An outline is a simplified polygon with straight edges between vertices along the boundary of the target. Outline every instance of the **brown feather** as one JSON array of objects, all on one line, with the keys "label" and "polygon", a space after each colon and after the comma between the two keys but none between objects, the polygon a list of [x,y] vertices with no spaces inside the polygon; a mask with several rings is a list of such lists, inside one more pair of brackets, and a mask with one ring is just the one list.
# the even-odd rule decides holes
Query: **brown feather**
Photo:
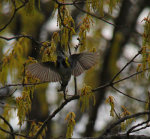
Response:
[{"label": "brown feather", "polygon": [[31,74],[34,78],[37,78],[41,80],[41,81],[45,81],[54,82],[61,81],[61,77],[60,77],[59,73],[55,72],[55,71],[50,69],[50,67],[47,67],[39,63],[33,63],[35,64],[31,64],[27,66],[27,73],[28,71],[30,75]]},{"label": "brown feather", "polygon": [[91,67],[95,65],[98,59],[98,53],[84,52],[85,53],[76,54],[72,55],[71,59],[72,58],[74,63],[73,65],[73,69],[72,73],[74,76],[78,76],[86,70],[90,69]]}]

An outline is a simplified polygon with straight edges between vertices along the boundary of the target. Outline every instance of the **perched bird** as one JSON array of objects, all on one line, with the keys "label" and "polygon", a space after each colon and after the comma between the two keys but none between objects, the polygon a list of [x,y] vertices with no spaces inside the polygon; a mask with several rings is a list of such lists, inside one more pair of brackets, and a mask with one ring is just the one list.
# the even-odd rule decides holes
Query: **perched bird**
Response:
[{"label": "perched bird", "polygon": [[90,68],[96,64],[98,57],[98,53],[86,52],[82,52],[84,53],[73,54],[68,57],[64,56],[66,55],[61,55],[57,56],[57,60],[55,64],[55,62],[46,62],[29,64],[27,67],[27,72],[33,76],[31,77],[34,77],[39,79],[42,81],[47,82],[45,81],[52,82],[60,82],[61,84],[61,89],[58,91],[65,91],[67,85],[71,77],[71,75],[78,76],[86,70],[90,69]]}]

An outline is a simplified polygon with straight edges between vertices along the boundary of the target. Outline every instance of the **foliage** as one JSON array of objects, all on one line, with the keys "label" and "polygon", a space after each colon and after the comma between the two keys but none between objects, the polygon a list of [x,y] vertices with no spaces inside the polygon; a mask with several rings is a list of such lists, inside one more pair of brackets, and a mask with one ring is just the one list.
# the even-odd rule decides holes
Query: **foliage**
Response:
[{"label": "foliage", "polygon": [[31,108],[31,101],[33,97],[34,88],[32,87],[28,87],[24,88],[24,89],[22,93],[22,97],[17,97],[16,100],[18,111],[17,115],[19,119],[19,123],[18,123],[21,127],[24,121],[25,121],[26,115],[30,112]]},{"label": "foliage", "polygon": [[65,48],[66,52],[67,51],[67,47],[70,40],[71,42],[72,36],[76,34],[75,31],[75,24],[73,19],[70,14],[68,8],[67,10],[66,6],[62,6],[58,9],[58,13],[57,20],[58,24],[61,31],[61,46]]},{"label": "foliage", "polygon": [[111,107],[110,112],[110,116],[114,117],[114,110],[115,112],[114,106],[115,108],[114,103],[114,97],[113,96],[109,96],[106,100],[106,104],[107,102],[110,106]]},{"label": "foliage", "polygon": [[[136,119],[132,118],[130,119],[129,119],[121,123],[121,129],[123,130],[127,129],[125,128],[128,127],[128,125],[129,125]],[[120,117],[124,117],[132,114],[123,106],[120,107],[122,107],[122,111],[123,111],[120,116]]]},{"label": "foliage", "polygon": [[75,125],[75,113],[73,112],[69,112],[66,117],[65,119],[67,122],[67,129],[66,138],[71,138],[73,134],[73,130]]},{"label": "foliage", "polygon": [[30,41],[28,39],[24,38],[20,38],[20,39],[12,44],[12,48],[8,49],[4,55],[3,59],[2,60],[1,70],[0,75],[0,82],[3,84],[7,83],[7,76],[10,74],[11,77],[13,82],[16,82],[17,78],[21,79],[23,74],[22,75],[23,64],[24,64],[26,59],[24,58],[27,56],[28,50],[28,46],[30,43]]},{"label": "foliage", "polygon": [[[47,129],[55,127],[53,128],[61,129],[58,134],[63,134],[63,124],[58,122],[66,112],[64,108],[68,103],[69,106],[71,101],[76,100],[79,102],[78,109],[80,106],[81,114],[88,114],[87,110],[92,104],[95,111],[101,105],[108,88],[109,88],[108,92],[112,93],[112,89],[126,97],[124,101],[128,98],[135,101],[139,101],[147,105],[147,110],[149,110],[149,98],[144,93],[140,96],[132,97],[134,90],[138,85],[141,87],[138,91],[143,89],[147,93],[149,81],[150,55],[150,13],[147,17],[143,17],[144,27],[144,32],[142,38],[142,46],[138,53],[123,66],[119,64],[119,55],[123,56],[120,58],[125,58],[121,49],[122,45],[128,42],[124,42],[127,32],[130,32],[129,37],[133,38],[132,33],[132,29],[128,28],[129,25],[117,25],[111,22],[116,21],[115,12],[119,15],[119,10],[117,9],[123,2],[119,0],[87,0],[83,1],[61,0],[20,0],[5,0],[0,1],[0,103],[4,104],[0,120],[0,135],[5,139],[9,133],[11,137],[18,136],[28,138],[28,137],[41,138],[48,136]],[[93,52],[100,52],[100,64],[92,69],[92,71],[85,73],[83,81],[89,85],[84,85],[74,76],[75,91],[73,96],[73,88],[69,89],[64,92],[64,99],[57,91],[50,87],[50,93],[56,92],[56,101],[51,94],[51,96],[45,94],[49,84],[45,84],[38,79],[33,78],[26,70],[26,66],[31,63],[43,62],[48,61],[56,62],[57,58],[58,50],[62,50],[66,55],[70,55],[72,53],[88,51]],[[135,127],[131,125],[137,116],[131,114],[130,110],[138,114],[138,108],[131,106],[134,102],[130,101],[128,108],[120,102],[122,112],[120,115],[115,111],[116,107],[114,102],[115,98],[111,95],[106,99],[106,103],[110,105],[110,116],[115,117],[115,114],[120,121],[118,123],[121,127],[123,131],[128,133],[129,135],[131,130],[127,131],[130,126],[134,129]],[[70,138],[73,137],[74,128],[76,124],[75,117],[78,121],[82,116],[78,116],[78,112],[69,112],[65,119],[67,121],[66,138]],[[20,133],[13,132],[13,127],[9,123],[15,110],[17,111],[18,123],[20,127]],[[112,39],[110,41],[104,34],[105,30],[104,30],[106,23],[114,27]],[[3,98],[14,97],[15,103],[11,104],[5,99],[1,99],[2,98],[1,94],[5,93],[4,89],[8,87],[11,90],[16,89],[19,93],[9,91],[9,93]],[[54,14],[57,14],[57,24],[59,31],[48,31],[49,23],[55,18]],[[137,125],[137,127],[146,123],[145,129],[146,127],[147,129],[150,118],[147,118],[147,121]],[[142,57],[140,64],[136,64],[136,59],[140,54]],[[133,87],[131,92],[129,92],[127,83],[136,87]],[[133,76],[142,77],[141,80],[133,80]],[[91,128],[94,130],[94,126],[96,119],[93,119]],[[28,124],[24,130],[21,129],[24,122]],[[36,119],[29,119],[29,114],[34,115]],[[123,85],[126,93],[119,90]],[[60,118],[53,119],[57,114],[61,115]],[[118,84],[128,79],[131,79],[126,83]],[[91,76],[92,72],[96,74],[92,80]],[[78,42],[74,45],[74,36]],[[10,109],[12,104],[16,108],[14,109]],[[98,113],[92,115],[93,117],[91,118],[89,113],[89,119],[91,119]],[[139,105],[141,109],[144,110],[143,105]],[[56,136],[57,134],[51,133],[51,136]],[[67,58],[65,63],[69,65]],[[63,109],[63,115],[59,113]],[[143,114],[144,115],[149,115],[149,112]],[[34,107],[36,107],[37,112],[34,111]],[[78,12],[84,13],[84,15],[79,14]],[[133,72],[136,66],[136,73]],[[115,84],[119,89],[114,88]],[[128,16],[123,21],[128,20]],[[97,88],[92,88],[96,84]],[[121,119],[129,117],[123,121]],[[81,88],[80,90],[78,87],[78,83]],[[86,130],[88,131],[89,122]]]},{"label": "foliage", "polygon": [[[32,137],[34,137],[35,134],[39,129],[42,125],[43,123],[42,122],[38,122],[38,123],[34,121],[32,121],[29,135]],[[39,135],[38,139],[43,139],[43,138],[46,134],[46,132],[47,128],[45,128],[42,132],[40,136]]]},{"label": "foliage", "polygon": [[142,64],[139,64],[137,70],[137,71],[142,70],[147,70],[145,69],[150,68],[150,52],[149,54],[150,50],[150,39],[149,41],[150,35],[150,15],[147,16],[149,17],[144,18],[145,23],[144,28],[143,38],[142,51]]},{"label": "foliage", "polygon": [[87,32],[91,31],[90,30],[90,26],[93,25],[93,21],[91,17],[88,15],[85,17],[84,17],[82,22],[80,26],[79,37],[79,39],[78,37],[81,46],[80,47],[80,51],[84,51],[86,48],[86,41],[87,37],[86,39],[87,35]]},{"label": "foliage", "polygon": [[86,86],[86,84],[81,90],[80,98],[79,101],[81,105],[81,110],[83,113],[85,109],[88,108],[89,108],[90,102],[90,100],[93,100],[93,105],[97,104],[96,103],[95,96],[93,92],[92,93],[92,88],[90,86]]}]

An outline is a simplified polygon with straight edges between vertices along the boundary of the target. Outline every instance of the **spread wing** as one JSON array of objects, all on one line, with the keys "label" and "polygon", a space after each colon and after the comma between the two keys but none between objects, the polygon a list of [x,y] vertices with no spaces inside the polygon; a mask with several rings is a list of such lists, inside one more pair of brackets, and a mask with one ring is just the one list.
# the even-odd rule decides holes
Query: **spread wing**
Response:
[{"label": "spread wing", "polygon": [[86,70],[90,69],[91,67],[95,65],[98,59],[98,53],[87,52],[83,52],[85,53],[74,54],[70,56],[70,61],[72,61],[73,65],[72,63],[73,70],[72,68],[72,73],[74,76],[78,76]]},{"label": "spread wing", "polygon": [[61,81],[61,78],[55,67],[55,64],[52,62],[44,62],[42,63],[35,63],[28,65],[26,69],[28,73],[32,75],[32,77],[40,79],[42,81],[56,82]]}]

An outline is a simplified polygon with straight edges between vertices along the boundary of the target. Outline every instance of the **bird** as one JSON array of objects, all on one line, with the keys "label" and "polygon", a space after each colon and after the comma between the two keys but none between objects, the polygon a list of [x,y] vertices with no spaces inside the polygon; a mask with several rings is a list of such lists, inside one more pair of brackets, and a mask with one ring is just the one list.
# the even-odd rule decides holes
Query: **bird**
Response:
[{"label": "bird", "polygon": [[57,91],[65,91],[69,81],[72,75],[76,77],[83,73],[84,71],[89,69],[94,66],[97,62],[98,58],[98,53],[96,52],[80,52],[82,53],[73,54],[68,57],[63,54],[57,56],[57,58],[56,62],[48,61],[47,62],[35,63],[29,64],[26,69],[29,74],[34,78],[38,78],[40,81],[45,82],[60,82],[61,86],[61,88]]}]

